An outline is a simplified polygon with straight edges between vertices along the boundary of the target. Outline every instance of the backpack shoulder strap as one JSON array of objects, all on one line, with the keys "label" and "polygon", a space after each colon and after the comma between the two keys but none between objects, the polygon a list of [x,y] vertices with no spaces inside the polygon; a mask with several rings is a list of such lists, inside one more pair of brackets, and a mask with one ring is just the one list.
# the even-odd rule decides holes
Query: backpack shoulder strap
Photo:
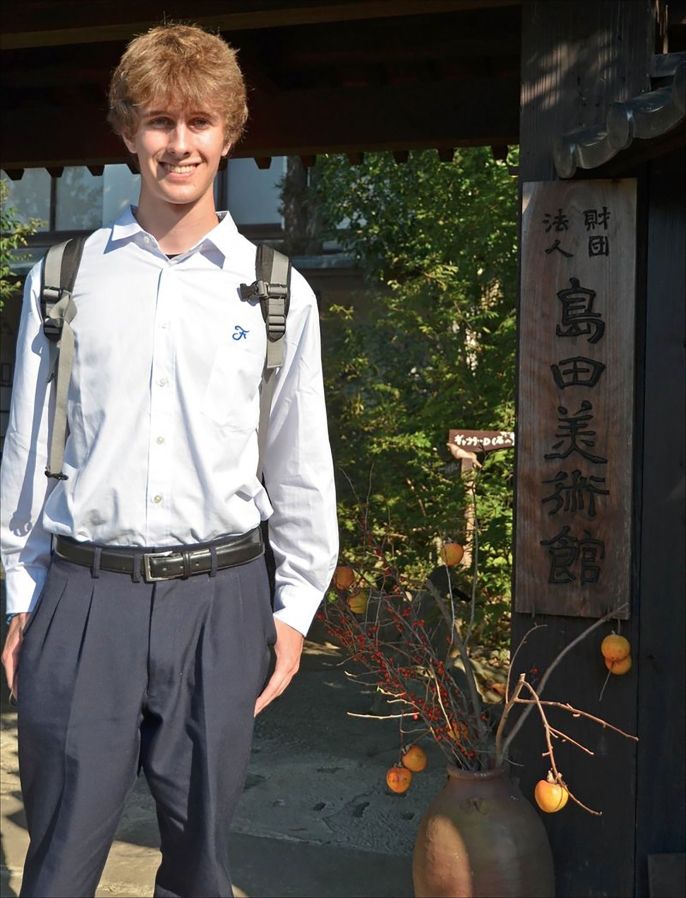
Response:
[{"label": "backpack shoulder strap", "polygon": [[256,256],[256,281],[250,285],[240,284],[240,295],[243,300],[252,300],[259,299],[267,333],[267,347],[265,363],[260,391],[260,416],[258,432],[258,442],[259,454],[257,477],[261,479],[267,439],[269,420],[277,370],[284,364],[286,343],[286,324],[290,301],[290,289],[291,263],[289,258],[266,244],[258,244]]},{"label": "backpack shoulder strap", "polygon": [[256,256],[256,279],[251,285],[241,284],[240,289],[241,300],[259,300],[267,332],[267,349],[265,367],[269,372],[282,366],[285,358],[285,345],[286,323],[290,300],[290,287],[291,265],[289,258],[266,244],[258,244]]},{"label": "backpack shoulder strap", "polygon": [[67,426],[67,402],[74,350],[74,335],[70,323],[76,315],[76,306],[71,298],[86,237],[71,238],[63,243],[50,247],[44,259],[40,300],[44,334],[55,348],[54,358],[51,367],[50,379],[56,376],[55,400],[50,441],[48,463],[45,472],[47,477],[62,480],[68,477],[62,472]]},{"label": "backpack shoulder strap", "polygon": [[266,244],[259,244],[256,257],[256,275],[258,284],[263,283],[265,287],[265,298],[260,297],[262,312],[267,331],[267,350],[266,369],[271,370],[283,365],[285,354],[285,344],[286,322],[290,300],[290,288],[291,266],[290,259]]},{"label": "backpack shoulder strap", "polygon": [[76,237],[59,244],[54,245],[49,248],[44,258],[40,299],[44,333],[51,342],[59,343],[63,317],[62,311],[69,302],[59,303],[67,297],[71,298],[86,237]]}]

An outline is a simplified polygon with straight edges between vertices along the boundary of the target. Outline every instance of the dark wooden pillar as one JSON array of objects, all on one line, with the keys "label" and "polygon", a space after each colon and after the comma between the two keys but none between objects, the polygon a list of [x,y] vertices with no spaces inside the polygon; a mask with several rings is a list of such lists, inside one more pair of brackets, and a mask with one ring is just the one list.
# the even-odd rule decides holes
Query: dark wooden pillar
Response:
[{"label": "dark wooden pillar", "polygon": [[[604,122],[610,104],[637,95],[649,87],[649,64],[653,49],[653,14],[650,0],[608,0],[570,3],[549,1],[524,3],[522,31],[522,81],[520,139],[520,173],[522,182],[555,180],[552,149],[555,138],[570,130]],[[635,853],[637,745],[591,724],[573,720],[574,733],[596,753],[590,758],[569,745],[559,746],[557,763],[574,792],[587,804],[604,812],[601,817],[592,817],[571,803],[563,812],[545,818],[555,857],[558,896],[633,895],[635,886]],[[639,669],[627,677],[614,677],[599,703],[602,668],[598,639],[592,636],[578,647],[562,662],[546,689],[546,698],[561,699],[604,717],[630,732],[638,731]],[[588,619],[551,615],[512,614],[514,646],[534,622],[547,625],[531,637],[517,660],[517,670],[544,669],[552,658],[590,623]],[[535,781],[546,774],[548,765],[541,755],[545,748],[540,726],[532,715],[514,745],[513,757],[525,792],[531,794]],[[639,177],[639,267],[637,292],[640,308],[645,295],[644,237],[645,227],[645,180],[638,171],[627,171],[627,176]],[[637,649],[639,645],[640,596],[638,556],[635,556],[630,619],[621,629]],[[642,412],[637,402],[635,471],[641,470]],[[640,511],[639,473],[634,500],[634,538],[638,546]],[[643,382],[642,352],[637,352],[637,381]],[[526,298],[520,300],[520,316],[527,315]],[[572,721],[561,716],[554,721],[564,728]],[[579,172],[578,177],[593,177],[592,173]]]},{"label": "dark wooden pillar", "polygon": [[636,895],[661,896],[684,894],[684,852],[686,844],[686,785],[684,749],[686,742],[686,666],[685,662],[686,606],[686,523],[685,519],[686,397],[686,151],[682,149],[650,163],[646,179],[647,229],[644,376],[640,388],[644,405],[643,452],[637,477],[641,482],[640,538],[637,542],[637,561],[640,566],[638,596],[640,631],[638,650],[638,749],[636,823]]}]

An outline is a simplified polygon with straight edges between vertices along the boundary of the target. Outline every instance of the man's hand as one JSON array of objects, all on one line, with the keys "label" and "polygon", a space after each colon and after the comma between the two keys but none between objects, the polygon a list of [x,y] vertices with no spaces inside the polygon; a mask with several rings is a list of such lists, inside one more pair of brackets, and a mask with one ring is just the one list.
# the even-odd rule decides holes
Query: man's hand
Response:
[{"label": "man's hand", "polygon": [[9,626],[2,655],[2,663],[10,690],[11,697],[17,698],[17,670],[23,635],[23,631],[30,617],[30,612],[17,613],[11,620]]},{"label": "man's hand", "polygon": [[256,716],[270,703],[284,692],[299,669],[300,659],[305,639],[301,633],[275,617],[275,623],[277,638],[274,647],[276,662],[274,671],[262,693],[257,698],[254,714]]}]

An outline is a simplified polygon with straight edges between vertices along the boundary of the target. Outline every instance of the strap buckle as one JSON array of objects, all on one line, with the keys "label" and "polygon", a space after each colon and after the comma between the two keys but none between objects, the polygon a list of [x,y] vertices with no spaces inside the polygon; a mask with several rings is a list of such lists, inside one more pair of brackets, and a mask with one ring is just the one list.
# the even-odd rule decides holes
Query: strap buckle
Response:
[{"label": "strap buckle", "polygon": [[264,281],[257,280],[250,284],[241,283],[239,289],[241,299],[246,301],[255,300],[263,300],[267,295],[267,286]]},{"label": "strap buckle", "polygon": [[172,578],[169,574],[163,575],[155,575],[152,570],[150,563],[159,558],[168,558],[176,553],[172,550],[154,553],[147,553],[143,554],[143,575],[146,582],[158,582]]},{"label": "strap buckle", "polygon": [[258,279],[249,285],[242,283],[239,288],[241,299],[246,300],[258,299],[263,302],[269,298],[278,298],[285,299],[288,294],[288,285],[277,283],[273,283]]},{"label": "strap buckle", "polygon": [[50,470],[49,466],[46,466],[44,473],[46,477],[60,481],[66,481],[70,477],[62,472],[56,473]]},{"label": "strap buckle", "polygon": [[54,319],[50,317],[46,317],[43,322],[43,329],[46,337],[52,341],[57,341],[61,337],[63,324],[63,319]]}]

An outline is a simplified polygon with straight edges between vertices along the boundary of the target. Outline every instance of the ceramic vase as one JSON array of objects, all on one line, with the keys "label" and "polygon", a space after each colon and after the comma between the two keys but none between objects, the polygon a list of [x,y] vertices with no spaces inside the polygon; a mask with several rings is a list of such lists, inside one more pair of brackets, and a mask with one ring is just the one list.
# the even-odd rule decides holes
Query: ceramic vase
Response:
[{"label": "ceramic vase", "polygon": [[464,771],[450,765],[445,785],[432,802],[421,820],[413,855],[413,877],[415,898],[545,898],[554,896],[553,861],[547,834],[537,811],[524,797],[505,767],[483,772]]}]

